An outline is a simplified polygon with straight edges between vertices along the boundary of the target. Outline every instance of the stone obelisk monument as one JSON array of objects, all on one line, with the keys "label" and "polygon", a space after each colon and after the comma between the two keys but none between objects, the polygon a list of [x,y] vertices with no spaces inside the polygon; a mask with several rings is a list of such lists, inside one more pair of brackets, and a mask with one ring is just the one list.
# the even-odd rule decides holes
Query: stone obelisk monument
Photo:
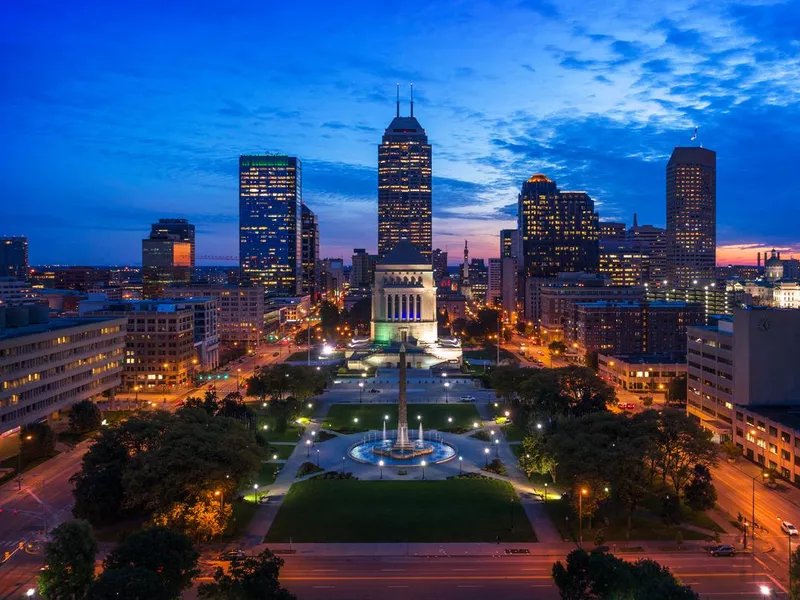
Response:
[{"label": "stone obelisk monument", "polygon": [[399,450],[413,449],[413,444],[410,442],[408,432],[407,409],[406,386],[407,372],[406,349],[404,344],[401,344],[399,352],[399,390],[398,413],[398,434],[394,449]]}]

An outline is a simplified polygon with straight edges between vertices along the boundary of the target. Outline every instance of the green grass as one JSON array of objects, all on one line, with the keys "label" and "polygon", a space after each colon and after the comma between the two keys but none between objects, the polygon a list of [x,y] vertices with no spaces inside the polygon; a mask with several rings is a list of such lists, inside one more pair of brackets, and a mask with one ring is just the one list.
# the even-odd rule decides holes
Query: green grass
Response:
[{"label": "green grass", "polygon": [[[467,360],[471,359],[497,361],[497,353],[496,346],[491,345],[479,350],[464,351],[463,358]],[[500,357],[501,361],[508,360],[519,363],[519,359],[512,353],[502,348],[500,349]]]},{"label": "green grass", "polygon": [[[296,542],[494,542],[498,538],[504,542],[535,542],[535,535],[523,512],[512,486],[506,482],[494,480],[458,479],[439,481],[396,481],[320,480],[311,479],[292,486],[265,538],[265,542],[287,542],[290,538]],[[514,531],[510,530],[512,498],[515,510]]]},{"label": "green grass", "polygon": [[282,464],[267,462],[263,462],[256,478],[256,483],[258,483],[259,487],[271,485],[274,481],[276,471],[280,468],[282,468]]},{"label": "green grass", "polygon": [[112,425],[126,419],[135,413],[137,411],[129,410],[108,410],[103,412],[102,418],[106,420],[109,425]]},{"label": "green grass", "polygon": [[[288,460],[289,457],[295,449],[297,447],[294,445],[277,445],[273,446],[270,446],[267,452],[268,459],[273,460]],[[273,457],[277,456],[277,458]]]},{"label": "green grass", "polygon": [[[389,416],[386,429],[395,429],[397,424],[397,411],[395,406],[352,404],[336,404],[331,406],[325,421],[325,428],[341,432],[356,432],[382,429],[385,415]],[[416,430],[419,423],[418,416],[422,417],[422,423],[425,429],[436,429],[442,431],[468,431],[472,429],[472,423],[480,421],[477,410],[472,404],[408,404],[409,429]],[[452,423],[448,422],[448,417],[453,418]],[[358,422],[353,421],[357,418]]]},{"label": "green grass", "polygon": [[231,517],[228,521],[225,531],[223,534],[223,539],[234,539],[239,537],[246,529],[255,514],[260,506],[252,502],[243,501],[245,502],[234,502]]},{"label": "green grass", "polygon": [[[685,541],[696,540],[708,541],[710,537],[701,533],[681,527],[666,525],[657,514],[639,511],[633,515],[630,540],[652,540],[675,541],[676,532],[680,531]],[[621,510],[608,510],[609,524],[603,522],[604,511],[602,507],[592,519],[590,529],[588,518],[584,517],[583,537],[584,543],[591,543],[601,529],[605,541],[626,541],[627,519]],[[551,499],[545,504],[545,509],[562,537],[567,540],[576,541],[579,536],[579,526],[578,517],[571,508],[567,499],[552,500],[552,495],[548,495]]]},{"label": "green grass", "polygon": [[503,426],[502,431],[504,435],[509,442],[521,442],[526,434],[524,430],[513,423],[508,424]]}]

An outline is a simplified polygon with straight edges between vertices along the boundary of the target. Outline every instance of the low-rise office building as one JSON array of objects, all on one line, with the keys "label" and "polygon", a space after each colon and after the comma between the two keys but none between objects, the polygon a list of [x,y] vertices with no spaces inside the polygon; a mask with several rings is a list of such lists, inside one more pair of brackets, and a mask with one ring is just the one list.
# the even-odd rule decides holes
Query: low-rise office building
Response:
[{"label": "low-rise office building", "polygon": [[750,460],[775,471],[786,480],[800,485],[800,401],[796,408],[787,410],[785,406],[736,407],[733,440],[742,450],[744,456]]},{"label": "low-rise office building", "polygon": [[[120,386],[125,335],[126,319],[114,318],[78,318],[47,320],[46,308],[33,307],[0,308],[0,455],[9,455],[16,452],[18,442],[16,431],[25,424],[46,419],[82,400],[93,400]],[[26,316],[20,311],[29,311]]]},{"label": "low-rise office building", "polygon": [[673,378],[686,374],[687,369],[685,353],[669,353],[667,354],[640,354],[616,355],[598,354],[598,374],[606,382],[616,387],[637,393],[666,393]]}]

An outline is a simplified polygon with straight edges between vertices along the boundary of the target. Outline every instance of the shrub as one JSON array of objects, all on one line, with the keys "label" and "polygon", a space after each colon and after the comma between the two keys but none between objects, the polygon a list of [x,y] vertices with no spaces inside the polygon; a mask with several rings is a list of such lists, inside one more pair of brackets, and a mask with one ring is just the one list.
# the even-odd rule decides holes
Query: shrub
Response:
[{"label": "shrub", "polygon": [[507,471],[504,465],[501,460],[495,457],[483,470],[495,473],[499,475],[507,475]]},{"label": "shrub", "polygon": [[297,472],[296,477],[301,477],[323,470],[314,463],[308,461],[303,463],[300,467]]}]

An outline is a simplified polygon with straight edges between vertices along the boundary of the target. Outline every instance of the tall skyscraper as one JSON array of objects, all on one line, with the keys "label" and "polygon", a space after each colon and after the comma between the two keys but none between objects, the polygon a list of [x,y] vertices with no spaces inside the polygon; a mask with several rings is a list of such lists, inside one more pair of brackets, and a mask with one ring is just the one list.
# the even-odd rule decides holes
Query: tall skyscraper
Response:
[{"label": "tall skyscraper", "polygon": [[190,284],[194,263],[194,226],[182,219],[163,219],[151,226],[150,236],[142,240],[142,265],[143,297],[147,299],[158,299],[166,286],[174,284]]},{"label": "tall skyscraper", "polygon": [[375,271],[375,267],[377,263],[377,255],[372,255],[362,248],[358,248],[353,251],[350,275],[350,289],[355,290],[356,288],[369,289],[374,282]]},{"label": "tall skyscraper", "polygon": [[186,219],[159,219],[159,221],[151,226],[151,239],[161,236],[170,235],[174,235],[178,237],[179,241],[189,243],[191,248],[190,266],[194,269],[195,265],[195,226]]},{"label": "tall skyscraper", "polygon": [[488,258],[487,286],[486,301],[487,306],[492,307],[499,301],[502,295],[502,264],[503,258]]},{"label": "tall skyscraper", "polygon": [[308,208],[304,203],[302,209],[301,227],[302,231],[302,293],[315,295],[318,291],[319,279],[318,260],[319,262],[319,232],[318,219],[315,213]]},{"label": "tall skyscraper", "polygon": [[560,272],[586,271],[593,272],[597,271],[599,257],[598,242],[598,215],[595,211],[593,201],[586,192],[559,191],[555,182],[538,173],[524,182],[518,198],[518,218],[522,265],[525,277],[554,277]]},{"label": "tall skyscraper", "polygon": [[27,279],[29,273],[28,250],[28,242],[27,237],[17,236],[11,237],[0,237],[0,277],[12,277],[20,279]]},{"label": "tall skyscraper", "polygon": [[667,278],[669,285],[678,288],[707,284],[714,281],[716,242],[716,152],[700,147],[675,147],[666,168],[666,240]]},{"label": "tall skyscraper", "polygon": [[627,231],[627,240],[637,252],[648,255],[648,270],[647,283],[662,285],[666,275],[666,233],[665,229],[649,225],[639,225],[637,215],[634,214],[633,226]]},{"label": "tall skyscraper", "polygon": [[413,114],[413,87],[412,89],[410,117],[400,117],[399,86],[396,116],[385,131],[378,152],[378,253],[381,259],[403,238],[407,238],[430,262],[432,249],[432,217],[431,198],[432,152],[426,133]]},{"label": "tall skyscraper", "polygon": [[297,295],[302,290],[302,167],[299,158],[282,155],[242,155],[239,162],[239,187],[240,205],[239,216],[240,238],[240,264],[242,280],[264,287],[267,294],[286,295]]}]

